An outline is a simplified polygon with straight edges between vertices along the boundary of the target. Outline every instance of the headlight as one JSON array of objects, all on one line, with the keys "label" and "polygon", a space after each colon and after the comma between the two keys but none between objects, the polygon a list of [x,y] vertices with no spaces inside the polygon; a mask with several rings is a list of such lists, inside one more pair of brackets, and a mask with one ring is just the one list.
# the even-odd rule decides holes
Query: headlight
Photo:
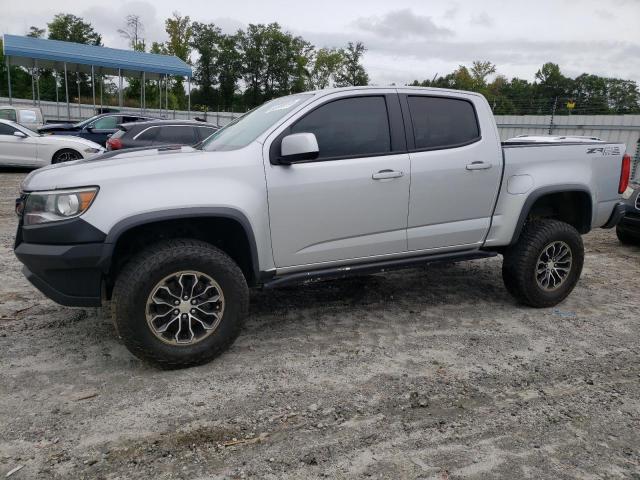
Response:
[{"label": "headlight", "polygon": [[102,149],[94,148],[87,148],[83,151],[86,153],[91,154],[99,153],[101,150]]},{"label": "headlight", "polygon": [[23,209],[24,225],[31,225],[58,221],[76,217],[81,215],[90,207],[98,192],[98,187],[88,187],[88,188],[69,190],[59,190],[43,192],[32,192],[27,195]]}]

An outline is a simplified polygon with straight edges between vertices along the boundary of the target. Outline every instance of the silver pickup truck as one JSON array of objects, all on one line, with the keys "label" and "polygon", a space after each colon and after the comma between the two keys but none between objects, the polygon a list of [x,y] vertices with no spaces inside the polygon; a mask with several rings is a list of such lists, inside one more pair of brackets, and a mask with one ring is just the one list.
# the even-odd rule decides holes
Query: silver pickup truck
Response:
[{"label": "silver pickup truck", "polygon": [[118,335],[135,355],[168,367],[188,366],[212,360],[234,341],[248,310],[249,286],[267,288],[437,262],[467,260],[502,255],[504,284],[521,304],[547,308],[563,300],[577,284],[585,258],[581,235],[596,227],[614,227],[624,212],[620,194],[627,187],[630,159],[624,145],[585,138],[518,138],[501,144],[490,106],[480,94],[437,89],[368,87],[326,90],[298,94],[270,101],[214,134],[198,148],[180,147],[108,153],[94,159],[38,169],[26,178],[16,207],[20,220],[14,249],[30,282],[55,301],[68,306],[98,306],[109,300]]}]

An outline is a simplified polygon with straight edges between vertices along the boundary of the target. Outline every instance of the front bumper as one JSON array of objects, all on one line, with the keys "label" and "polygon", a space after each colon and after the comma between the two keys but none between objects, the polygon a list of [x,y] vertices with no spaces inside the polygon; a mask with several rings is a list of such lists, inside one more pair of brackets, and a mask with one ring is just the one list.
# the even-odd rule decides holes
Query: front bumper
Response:
[{"label": "front bumper", "polygon": [[15,247],[15,255],[24,264],[23,272],[29,281],[44,294],[54,301],[64,306],[97,307],[101,305],[102,277],[101,260],[106,247],[104,243],[95,243],[71,245],[61,245],[21,243]]},{"label": "front bumper", "polygon": [[106,246],[102,243],[71,245],[53,245],[21,243],[15,249],[16,256],[24,265],[23,272],[29,281],[44,294],[55,302],[65,306],[92,307],[99,307],[101,303],[102,281],[102,270],[99,266]]},{"label": "front bumper", "polygon": [[617,226],[618,229],[626,233],[628,233],[639,238],[640,240],[640,213],[633,213],[627,212],[627,213],[620,222]]}]

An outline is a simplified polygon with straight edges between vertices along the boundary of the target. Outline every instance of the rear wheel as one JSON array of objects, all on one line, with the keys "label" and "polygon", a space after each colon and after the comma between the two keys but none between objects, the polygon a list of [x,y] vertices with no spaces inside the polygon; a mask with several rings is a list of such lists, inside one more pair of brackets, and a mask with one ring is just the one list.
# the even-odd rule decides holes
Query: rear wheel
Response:
[{"label": "rear wheel", "polygon": [[248,308],[248,288],[241,270],[224,252],[204,242],[193,240],[169,240],[153,246],[134,257],[123,269],[117,278],[113,293],[112,316],[118,333],[129,350],[138,357],[164,367],[174,368],[192,366],[208,362],[228,348],[238,335]]},{"label": "rear wheel", "polygon": [[52,163],[54,164],[81,159],[83,158],[81,154],[75,150],[69,149],[65,149],[59,151],[55,153],[52,159]]},{"label": "rear wheel", "polygon": [[511,246],[505,251],[502,272],[505,285],[508,291],[520,302],[533,307],[549,307],[558,304],[570,294],[579,280],[584,260],[584,248],[580,234],[573,226],[557,220],[543,219],[531,221],[526,225],[517,243]]}]

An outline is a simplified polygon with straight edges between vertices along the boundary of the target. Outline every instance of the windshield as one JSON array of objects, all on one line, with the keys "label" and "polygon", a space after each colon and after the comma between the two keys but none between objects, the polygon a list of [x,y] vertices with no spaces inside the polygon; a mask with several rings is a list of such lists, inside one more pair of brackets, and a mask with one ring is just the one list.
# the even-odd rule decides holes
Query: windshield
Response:
[{"label": "windshield", "polygon": [[208,151],[226,151],[239,149],[245,147],[278,121],[314,94],[296,94],[272,100],[238,118],[212,135],[202,143],[202,149]]}]

